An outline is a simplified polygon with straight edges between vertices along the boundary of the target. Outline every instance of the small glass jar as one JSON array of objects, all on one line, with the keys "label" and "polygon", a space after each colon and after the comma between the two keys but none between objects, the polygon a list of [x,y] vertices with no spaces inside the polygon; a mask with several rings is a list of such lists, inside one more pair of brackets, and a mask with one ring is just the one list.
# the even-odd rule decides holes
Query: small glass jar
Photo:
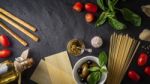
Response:
[{"label": "small glass jar", "polygon": [[83,54],[85,47],[85,46],[84,42],[78,39],[73,39],[69,41],[67,45],[67,49],[68,53],[74,56],[78,56],[82,54]]}]

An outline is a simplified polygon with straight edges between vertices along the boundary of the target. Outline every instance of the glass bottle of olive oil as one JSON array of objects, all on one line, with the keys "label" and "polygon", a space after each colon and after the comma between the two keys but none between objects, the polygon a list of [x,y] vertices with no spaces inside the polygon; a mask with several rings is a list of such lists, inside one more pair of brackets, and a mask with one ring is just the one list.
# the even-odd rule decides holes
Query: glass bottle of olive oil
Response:
[{"label": "glass bottle of olive oil", "polygon": [[1,63],[0,64],[0,84],[6,84],[11,82],[19,78],[19,74],[26,69],[31,67],[33,62],[32,58],[29,58],[24,60],[12,62],[10,61],[5,61]]}]

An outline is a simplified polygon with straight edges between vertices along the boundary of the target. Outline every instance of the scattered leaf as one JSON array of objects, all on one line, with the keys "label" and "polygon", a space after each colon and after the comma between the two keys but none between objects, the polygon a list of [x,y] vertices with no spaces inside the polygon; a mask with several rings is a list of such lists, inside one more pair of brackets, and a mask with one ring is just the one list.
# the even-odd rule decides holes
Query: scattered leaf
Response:
[{"label": "scattered leaf", "polygon": [[136,26],[141,26],[141,17],[135,13],[130,10],[126,8],[122,8],[124,9],[121,9],[121,12],[125,20],[131,23]]}]

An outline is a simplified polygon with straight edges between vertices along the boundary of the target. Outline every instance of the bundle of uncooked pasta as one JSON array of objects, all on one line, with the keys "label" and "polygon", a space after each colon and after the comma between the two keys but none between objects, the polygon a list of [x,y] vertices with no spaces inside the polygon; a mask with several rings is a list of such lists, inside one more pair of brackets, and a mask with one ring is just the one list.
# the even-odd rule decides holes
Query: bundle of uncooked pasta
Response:
[{"label": "bundle of uncooked pasta", "polygon": [[108,72],[107,84],[120,84],[130,64],[140,44],[140,42],[128,36],[128,34],[125,35],[121,34],[117,34],[115,33],[111,36],[110,41],[110,48],[109,52],[108,65],[108,70],[109,74]]}]

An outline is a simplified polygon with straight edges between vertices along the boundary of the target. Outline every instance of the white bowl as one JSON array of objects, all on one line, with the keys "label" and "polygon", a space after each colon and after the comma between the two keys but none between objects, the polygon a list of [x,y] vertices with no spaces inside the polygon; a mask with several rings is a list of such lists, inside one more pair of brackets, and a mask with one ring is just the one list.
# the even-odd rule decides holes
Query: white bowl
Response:
[{"label": "white bowl", "polygon": [[[87,56],[82,58],[78,61],[77,61],[73,69],[73,75],[75,80],[77,84],[82,84],[79,79],[78,72],[77,74],[77,69],[84,63],[88,60],[90,60],[96,62],[98,65],[99,63],[99,61],[97,57],[91,56]],[[104,84],[107,78],[107,72],[103,72],[102,75],[102,76],[98,84]],[[106,66],[105,65],[105,67],[106,67]]]}]

